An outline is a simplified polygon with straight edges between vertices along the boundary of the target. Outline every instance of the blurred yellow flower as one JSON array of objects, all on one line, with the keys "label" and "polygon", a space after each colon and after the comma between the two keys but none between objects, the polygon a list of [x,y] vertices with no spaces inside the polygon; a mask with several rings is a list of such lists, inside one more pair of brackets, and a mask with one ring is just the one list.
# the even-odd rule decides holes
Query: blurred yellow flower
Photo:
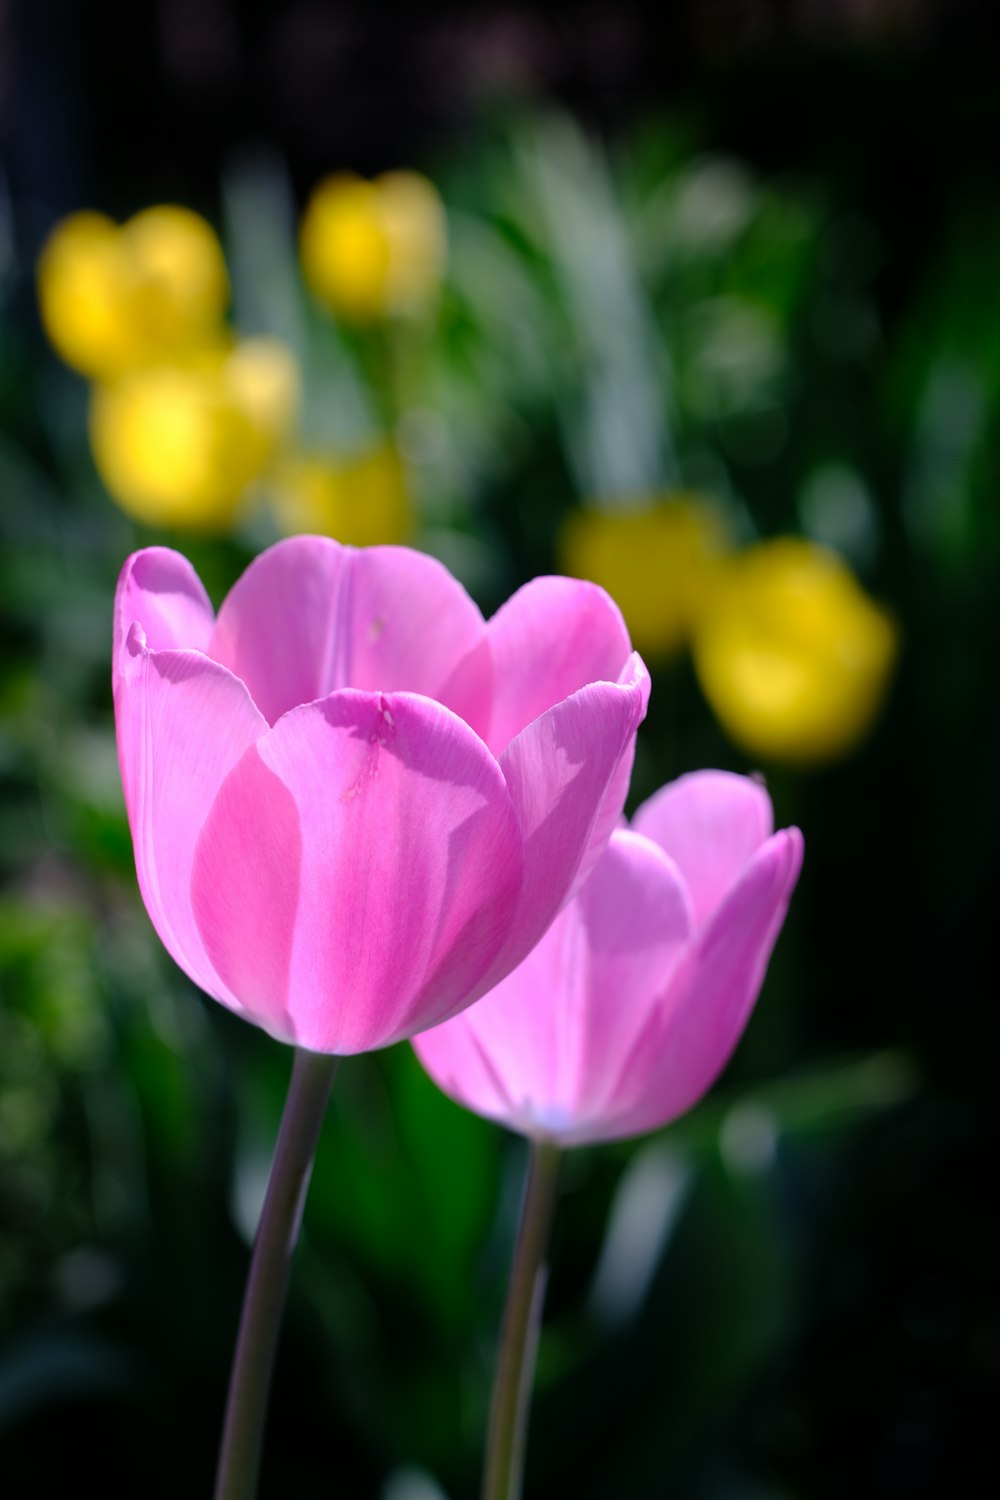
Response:
[{"label": "blurred yellow flower", "polygon": [[394,314],[418,311],[433,299],[443,275],[446,252],[446,218],[441,198],[431,182],[413,171],[393,171],[369,181],[347,173],[327,177],[314,189],[301,224],[301,258],[306,281],[317,297],[343,318],[363,322]]},{"label": "blurred yellow flower", "polygon": [[83,375],[105,381],[139,365],[149,364],[202,348],[218,340],[229,291],[224,257],[215,233],[204,219],[186,208],[165,205],[141,211],[120,228],[104,215],[91,212],[76,213],[58,225],[43,248],[38,265],[38,291],[42,320],[52,344],[64,360]]},{"label": "blurred yellow flower", "polygon": [[292,454],[280,465],[273,478],[273,503],[280,525],[287,535],[304,532],[325,534],[355,546],[397,543],[407,538],[411,528],[411,506],[404,467],[397,451],[385,442],[367,453],[348,459],[321,453]]},{"label": "blurred yellow flower", "polygon": [[664,656],[680,649],[687,641],[707,597],[711,580],[727,547],[726,528],[717,510],[706,500],[695,495],[674,494],[652,505],[637,504],[605,511],[583,510],[570,515],[559,540],[559,565],[568,574],[600,583],[620,605],[636,647],[650,656]]},{"label": "blurred yellow flower", "polygon": [[756,545],[723,565],[714,587],[711,608],[703,613],[693,642],[696,671],[708,701],[732,740],[754,755],[791,764],[819,764],[846,753],[865,735],[883,698],[898,648],[897,630],[888,613],[868,598],[844,562],[837,555],[802,539],[783,538]]},{"label": "blurred yellow flower", "polygon": [[97,469],[112,495],[128,513],[147,524],[222,531],[231,524],[250,485],[259,477],[291,435],[298,409],[299,375],[290,351],[274,340],[256,339],[179,364],[141,368],[93,390],[90,417],[91,444]]}]

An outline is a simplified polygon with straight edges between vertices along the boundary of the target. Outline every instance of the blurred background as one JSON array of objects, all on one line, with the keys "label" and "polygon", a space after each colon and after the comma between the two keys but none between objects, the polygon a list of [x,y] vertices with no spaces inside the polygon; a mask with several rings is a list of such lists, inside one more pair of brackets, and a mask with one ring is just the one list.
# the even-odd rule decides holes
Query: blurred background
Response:
[{"label": "blurred background", "polygon": [[[249,1243],[287,1079],[289,1054],[201,997],[162,953],[138,897],[118,778],[109,693],[110,611],[119,565],[134,547],[162,541],[190,555],[217,603],[255,552],[283,534],[318,530],[358,544],[403,540],[446,560],[488,613],[533,573],[558,570],[598,579],[617,596],[655,684],[637,758],[632,804],[683,771],[713,765],[766,776],[779,822],[805,830],[806,867],[751,1027],[722,1080],[696,1112],[651,1139],[572,1155],[559,1208],[525,1495],[722,1500],[963,1494],[992,1459],[998,1368],[994,951],[1000,731],[990,643],[997,640],[1000,454],[1000,112],[985,4],[921,0],[677,0],[654,23],[627,2],[550,15],[510,6],[382,10],[310,0],[3,0],[0,24],[0,1465],[7,1494],[59,1495],[86,1473],[107,1498],[208,1493]],[[475,1495],[493,1352],[524,1164],[523,1145],[445,1101],[402,1046],[343,1066],[320,1149],[290,1301],[265,1454],[262,1496],[459,1500]]]}]

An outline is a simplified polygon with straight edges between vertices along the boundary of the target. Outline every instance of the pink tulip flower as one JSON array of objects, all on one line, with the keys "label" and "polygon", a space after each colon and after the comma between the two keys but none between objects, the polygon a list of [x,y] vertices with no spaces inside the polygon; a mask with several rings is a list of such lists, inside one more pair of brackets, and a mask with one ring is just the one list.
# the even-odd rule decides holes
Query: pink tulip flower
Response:
[{"label": "pink tulip flower", "polygon": [[141,893],[157,932],[180,967],[206,992],[278,1038],[315,1052],[347,1054],[382,1046],[439,1023],[487,991],[524,958],[599,856],[620,815],[649,682],[615,605],[598,586],[562,578],[539,578],[518,591],[489,622],[441,563],[405,548],[379,547],[357,551],[325,538],[299,537],[275,545],[251,564],[215,615],[200,580],[182,555],[157,547],[137,553],[124,564],[116,599],[113,678],[119,757]]},{"label": "pink tulip flower", "polygon": [[662,1126],[691,1107],[708,1089],[728,1060],[749,1018],[800,870],[804,843],[798,828],[772,833],[772,809],[767,793],[754,781],[734,774],[710,771],[688,775],[663,788],[638,810],[632,831],[616,830],[586,883],[523,963],[471,1009],[414,1040],[417,1055],[434,1081],[457,1102],[538,1141],[568,1146],[635,1135]]}]

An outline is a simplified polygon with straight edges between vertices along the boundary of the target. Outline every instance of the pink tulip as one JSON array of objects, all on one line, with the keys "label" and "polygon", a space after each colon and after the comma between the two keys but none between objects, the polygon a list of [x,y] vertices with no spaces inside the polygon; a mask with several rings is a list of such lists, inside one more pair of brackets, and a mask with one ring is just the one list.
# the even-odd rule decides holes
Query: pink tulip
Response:
[{"label": "pink tulip", "polygon": [[251,564],[215,616],[203,586],[184,557],[160,547],[136,553],[123,568],[117,594],[113,676],[119,757],[141,891],[155,929],[178,964],[204,991],[277,1037],[312,1051],[347,1054],[385,1045],[446,1019],[491,988],[527,954],[599,856],[620,814],[649,683],[615,605],[597,586],[561,578],[539,578],[518,591],[489,623],[442,564],[404,548],[355,550],[323,538],[298,537],[274,546]]},{"label": "pink tulip", "polygon": [[616,831],[583,888],[552,924],[533,952],[486,997],[452,1020],[415,1038],[414,1046],[425,1069],[443,1090],[466,1107],[533,1138],[565,1146],[634,1135],[659,1127],[689,1109],[711,1085],[730,1056],[749,1018],[801,867],[803,840],[796,827],[772,834],[772,808],[765,790],[749,778],[712,771],[691,774],[663,788],[638,810],[632,831]]}]

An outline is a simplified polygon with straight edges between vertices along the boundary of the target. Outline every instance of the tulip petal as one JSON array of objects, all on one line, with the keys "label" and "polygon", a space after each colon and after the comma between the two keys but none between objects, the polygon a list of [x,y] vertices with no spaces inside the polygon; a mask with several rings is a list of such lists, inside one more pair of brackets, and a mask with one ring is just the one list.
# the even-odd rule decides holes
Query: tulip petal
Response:
[{"label": "tulip petal", "polygon": [[478,737],[451,712],[414,694],[381,695],[345,690],[286,714],[237,764],[219,793],[199,840],[193,876],[193,902],[200,931],[214,965],[257,1023],[281,1038],[319,1052],[351,1053],[382,1046],[437,1023],[466,1004],[503,942],[518,900],[522,876],[520,834],[501,771]]},{"label": "tulip petal", "polygon": [[440,1027],[414,1038],[420,1060],[441,1088],[468,1107],[530,1135],[556,1139],[567,1145],[601,1137],[604,1114],[615,1105],[613,1088],[690,931],[690,911],[685,887],[673,863],[651,842],[629,832],[615,832],[578,901],[565,908],[522,964],[480,1001]]},{"label": "tulip petal", "polygon": [[580,925],[580,949],[586,956],[586,990],[580,993],[578,1014],[565,1016],[564,1064],[569,1059],[574,1037],[581,1039],[573,1072],[561,1092],[568,1121],[579,1122],[572,1135],[576,1143],[601,1137],[603,1118],[614,1108],[621,1071],[682,954],[694,926],[689,894],[677,865],[652,842],[631,831],[613,833],[609,844],[571,907]]},{"label": "tulip petal", "polygon": [[726,1064],[745,1027],[757,997],[801,867],[804,841],[798,829],[790,828],[773,835],[756,853],[749,866],[690,944],[644,1034],[637,1042],[620,1084],[618,1097],[632,1101],[604,1133],[606,1138],[636,1134],[659,1127],[685,1112],[706,1092]]},{"label": "tulip petal", "polygon": [[300,536],[279,543],[260,555],[241,577],[223,603],[208,651],[247,683],[255,702],[272,725],[291,708],[323,698],[343,686],[386,692],[405,689],[434,697],[461,661],[478,644],[485,628],[479,611],[464,590],[437,560],[404,548],[377,547],[359,551],[323,537]]},{"label": "tulip petal", "polygon": [[192,914],[190,888],[192,863],[198,835],[224,779],[243,753],[268,728],[241,682],[208,658],[194,651],[149,651],[143,644],[141,626],[135,624],[119,657],[115,704],[119,756],[140,889],[152,922],[170,954],[198,986],[237,1009],[239,1004],[218,977],[206,953]]},{"label": "tulip petal", "polygon": [[461,585],[437,559],[403,547],[387,546],[356,550],[351,554],[351,662],[344,685],[372,692],[411,692],[439,700],[442,688],[460,661],[477,647],[487,629],[480,610]]},{"label": "tulip petal", "polygon": [[146,647],[151,650],[182,648],[206,651],[213,627],[214,612],[201,582],[190,563],[180,554],[167,548],[153,547],[134,553],[123,566],[117,587],[114,612],[113,681],[116,686],[120,675],[120,663],[133,624],[141,626]]},{"label": "tulip petal", "polygon": [[688,774],[662,788],[636,811],[632,826],[659,845],[677,863],[689,887],[697,926],[706,920],[770,834],[773,826],[771,803],[765,788],[750,778],[720,771],[705,771]]},{"label": "tulip petal", "polygon": [[635,734],[648,702],[649,679],[640,658],[633,656],[630,680],[621,683],[599,682],[583,688],[536,719],[514,739],[499,759],[520,824],[524,846],[524,882],[513,927],[493,983],[529,952],[598,857],[619,818],[627,784],[621,769],[631,764]]},{"label": "tulip petal", "polygon": [[[587,879],[604,849],[612,833],[621,823],[623,810],[630,786],[635,754],[635,738],[634,733],[627,743],[617,768],[609,783],[593,825],[585,852],[571,886],[571,895],[576,894]],[[645,665],[637,653],[632,653],[617,680],[619,685],[637,689],[641,700],[640,723],[647,710],[651,684]]]},{"label": "tulip petal", "polygon": [[597,584],[563,577],[541,577],[528,582],[501,607],[486,626],[493,665],[493,705],[487,743],[499,756],[517,735],[544,712],[590,683],[616,682],[632,647],[618,606]]},{"label": "tulip petal", "polygon": [[348,552],[325,537],[296,537],[279,543],[258,556],[238,579],[221,606],[208,652],[245,682],[260,711],[271,725],[291,707],[322,697],[333,688],[339,664],[335,657],[345,634],[342,616],[345,593],[343,577]]}]

